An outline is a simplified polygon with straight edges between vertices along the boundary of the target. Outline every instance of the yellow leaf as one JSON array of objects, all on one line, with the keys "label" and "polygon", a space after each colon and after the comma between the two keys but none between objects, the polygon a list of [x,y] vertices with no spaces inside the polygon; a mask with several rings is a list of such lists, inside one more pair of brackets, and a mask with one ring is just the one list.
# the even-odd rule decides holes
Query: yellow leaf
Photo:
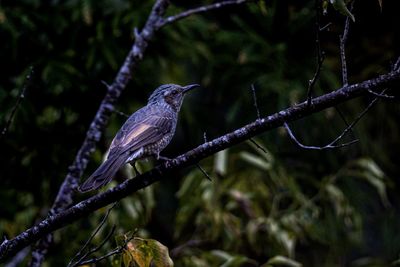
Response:
[{"label": "yellow leaf", "polygon": [[137,266],[140,267],[173,267],[173,262],[169,256],[168,248],[156,240],[150,239],[144,239],[136,237],[129,242],[127,244],[123,254],[123,260],[125,267]]}]

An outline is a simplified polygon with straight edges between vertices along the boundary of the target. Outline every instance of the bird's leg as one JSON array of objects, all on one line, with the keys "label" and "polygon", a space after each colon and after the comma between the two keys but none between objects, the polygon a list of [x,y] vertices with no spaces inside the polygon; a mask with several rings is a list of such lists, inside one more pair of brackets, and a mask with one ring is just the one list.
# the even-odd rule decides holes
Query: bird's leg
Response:
[{"label": "bird's leg", "polygon": [[140,173],[137,169],[135,163],[137,162],[134,161],[132,161],[128,163],[133,167],[133,168],[135,172],[136,176],[140,175]]}]

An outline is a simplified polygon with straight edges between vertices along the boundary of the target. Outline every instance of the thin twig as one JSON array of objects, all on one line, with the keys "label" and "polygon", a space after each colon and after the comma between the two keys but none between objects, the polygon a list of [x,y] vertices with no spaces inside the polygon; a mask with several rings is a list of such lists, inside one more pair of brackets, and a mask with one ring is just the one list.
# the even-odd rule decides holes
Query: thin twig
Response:
[{"label": "thin twig", "polygon": [[162,20],[161,21],[158,26],[161,27],[166,26],[164,25],[169,24],[177,21],[192,15],[195,14],[206,12],[213,10],[218,9],[225,6],[243,4],[241,3],[249,2],[249,0],[226,0],[228,1],[223,1],[216,3],[191,9],[180,13],[175,15],[170,16]]},{"label": "thin twig", "polygon": [[319,77],[325,57],[325,53],[322,50],[320,40],[320,33],[321,29],[320,24],[320,15],[321,9],[319,0],[315,0],[316,17],[315,21],[316,39],[317,61],[317,66],[312,79],[310,80],[309,81],[307,92],[307,106],[310,107],[312,103],[312,92],[313,94],[315,84]]},{"label": "thin twig", "polygon": [[[349,32],[350,22],[350,18],[348,15],[346,18],[343,34],[340,37],[340,53],[342,68],[342,80],[343,86],[347,86],[348,84],[348,77],[347,64],[346,60],[345,47],[347,40]],[[353,9],[353,8],[355,0],[351,2],[350,9],[350,13]]]},{"label": "thin twig", "polygon": [[307,104],[309,107],[312,103],[312,94],[315,84],[319,77],[322,67],[325,57],[325,53],[318,53],[317,63],[317,67],[313,77],[309,82],[307,93]]},{"label": "thin twig", "polygon": [[[347,64],[346,60],[345,47],[348,37],[349,33],[350,21],[350,17],[347,17],[345,23],[343,35],[340,36],[340,53],[342,68],[342,86],[347,86],[348,84],[348,79]],[[348,128],[349,124],[340,110],[336,105],[335,107],[336,111],[337,111],[342,119],[345,123]],[[354,133],[353,129],[349,128],[354,138],[356,137],[355,133]],[[354,1],[353,1],[350,7],[350,11],[354,10],[353,9]]]},{"label": "thin twig", "polygon": [[394,96],[381,93],[373,92],[375,91],[368,89],[370,90],[367,90],[369,93],[377,97],[387,99],[393,99],[396,97]]},{"label": "thin twig", "polygon": [[320,28],[319,27],[319,32],[321,32],[328,28],[328,27],[332,25],[332,22],[327,23],[325,26],[324,26]]},{"label": "thin twig", "polygon": [[249,141],[255,145],[255,146],[266,154],[267,154],[267,151],[260,145],[252,138],[249,138]]},{"label": "thin twig", "polygon": [[125,248],[121,246],[117,248],[100,257],[96,258],[94,258],[80,262],[79,264],[71,266],[72,267],[85,265],[98,262],[102,260],[117,254],[120,254],[124,249]]},{"label": "thin twig", "polygon": [[72,266],[71,265],[75,259],[80,257],[84,250],[86,249],[93,239],[104,225],[112,210],[118,203],[118,200],[116,203],[115,201],[109,209],[108,209],[106,213],[103,217],[100,223],[96,228],[95,230],[88,239],[82,247],[71,260],[68,265],[68,266]]},{"label": "thin twig", "polygon": [[[335,106],[335,109],[345,124],[347,128],[348,127],[350,126],[344,115],[340,109],[339,110],[338,106]],[[358,139],[356,137],[356,135],[353,130],[352,128],[351,131],[350,129],[352,135],[354,139]]]},{"label": "thin twig", "polygon": [[257,102],[257,98],[254,85],[253,83],[251,86],[253,100],[253,104],[256,110],[257,114],[257,119],[260,119],[261,118],[259,108]]},{"label": "thin twig", "polygon": [[[336,145],[348,132],[352,130],[352,129],[358,122],[373,106],[378,100],[377,96],[376,98],[371,101],[370,103],[356,118],[340,135],[331,142],[328,144],[324,146],[309,146],[301,144],[296,138],[292,132],[290,128],[286,122],[284,123],[284,127],[285,127],[289,135],[293,141],[302,148],[307,149],[314,150],[318,150],[333,149],[348,146],[355,143],[359,141],[358,139],[353,140],[349,142]],[[384,93],[385,89],[384,91],[381,93]]]},{"label": "thin twig", "polygon": [[[252,84],[251,87],[252,94],[253,100],[253,104],[256,110],[257,114],[257,120],[261,120],[259,119],[261,118],[259,109],[257,101],[257,97],[254,84]],[[257,148],[261,150],[265,153],[267,154],[267,151],[261,146],[252,138],[249,138],[249,141],[253,143]]]},{"label": "thin twig", "polygon": [[112,236],[114,233],[116,229],[116,225],[114,224],[109,232],[103,240],[99,245],[92,249],[87,253],[84,255],[86,259],[86,257],[101,249]]},{"label": "thin twig", "polygon": [[127,115],[127,114],[115,109],[114,111],[116,114],[126,118],[129,118],[131,116]]},{"label": "thin twig", "polygon": [[300,147],[304,149],[315,150],[335,149],[338,148],[348,146],[356,142],[358,142],[358,140],[356,139],[349,142],[337,145],[331,145],[331,143],[324,146],[310,146],[301,144],[296,138],[292,132],[290,128],[286,122],[285,121],[284,126],[292,140]]},{"label": "thin twig", "polygon": [[205,144],[207,141],[207,136],[206,132],[203,132],[203,138]]},{"label": "thin twig", "polygon": [[126,247],[127,244],[134,238],[135,234],[136,233],[132,233],[131,237],[125,239],[125,240],[124,244],[111,251],[106,254],[102,256],[97,258],[93,258],[88,260],[84,260],[80,262],[75,264],[76,265],[70,266],[73,267],[78,266],[85,265],[98,262],[102,260],[112,256],[118,254],[122,253]]},{"label": "thin twig", "polygon": [[15,104],[5,125],[1,133],[1,137],[4,137],[6,134],[12,122],[17,110],[25,96],[26,89],[31,85],[32,78],[33,72],[33,67],[31,66],[28,74],[25,79],[24,85],[21,87]]},{"label": "thin twig", "polygon": [[100,82],[104,85],[106,85],[104,86],[108,89],[106,90],[109,90],[111,89],[111,85],[110,85],[106,82],[103,80]]},{"label": "thin twig", "polygon": [[197,167],[209,181],[212,181],[212,179],[208,174],[201,166],[199,163],[194,164],[197,166]]},{"label": "thin twig", "polygon": [[400,58],[399,56],[396,62],[393,67],[393,71],[396,71],[400,69]]},{"label": "thin twig", "polygon": [[116,228],[116,225],[113,225],[111,230],[99,245],[85,253],[81,258],[74,263],[70,263],[68,266],[68,267],[72,267],[79,266],[83,265],[87,258],[94,253],[100,250],[106,243],[111,237],[114,233]]}]

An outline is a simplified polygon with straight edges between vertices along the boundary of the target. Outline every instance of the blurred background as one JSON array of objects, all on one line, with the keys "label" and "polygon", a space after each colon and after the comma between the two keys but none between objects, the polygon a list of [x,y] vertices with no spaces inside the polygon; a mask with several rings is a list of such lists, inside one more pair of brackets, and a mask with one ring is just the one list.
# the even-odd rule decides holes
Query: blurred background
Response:
[{"label": "blurred background", "polygon": [[[112,212],[104,229],[92,242],[99,243],[114,223],[119,234],[137,229],[137,236],[155,239],[168,247],[175,266],[245,266],[317,266],[387,266],[399,260],[400,238],[399,156],[399,104],[396,100],[382,100],[360,121],[346,140],[359,139],[358,143],[341,149],[318,151],[304,150],[297,146],[281,127],[254,138],[268,152],[265,153],[247,141],[199,162],[212,178],[211,182],[194,166],[175,173],[155,184],[122,200]],[[101,81],[112,82],[134,40],[133,27],[142,27],[154,2],[131,0],[8,1],[0,0],[0,125],[3,129],[31,67],[33,71],[25,96],[6,135],[1,138],[0,168],[0,236],[11,238],[45,217],[106,91]],[[203,86],[188,95],[183,105],[176,135],[162,155],[174,157],[204,142],[204,134],[210,140],[255,120],[258,114],[253,105],[251,85],[255,86],[261,116],[266,116],[305,99],[308,83],[316,69],[315,2],[306,0],[273,0],[226,8],[191,17],[163,28],[150,45],[116,107],[121,112],[130,114],[145,104],[150,93],[162,83],[186,84],[198,83]],[[364,0],[355,2],[353,13],[357,22],[350,24],[350,32],[346,48],[350,83],[356,83],[388,72],[400,53],[397,0],[384,0],[381,8],[378,0]],[[327,15],[321,15],[321,25],[329,25],[320,35],[321,46],[326,55],[320,77],[315,87],[315,95],[321,95],[341,87],[339,40],[346,17],[328,5]],[[55,233],[56,243],[50,250],[44,266],[64,266],[83,244],[108,209],[103,209]],[[299,140],[308,145],[324,145],[334,139],[346,126],[336,109],[332,108],[290,124]],[[115,112],[82,178],[87,178],[100,163],[114,135],[126,118]],[[352,121],[374,98],[367,96],[337,106],[348,122]],[[172,1],[168,14],[174,13],[213,1]],[[135,174],[127,167],[120,172],[110,187]],[[117,245],[111,239],[96,255],[100,257]],[[149,170],[154,163],[145,161],[138,164],[142,171]],[[112,262],[111,258],[96,265],[107,266]],[[78,195],[76,201],[82,200],[86,196]],[[29,253],[24,262],[29,262]]]}]

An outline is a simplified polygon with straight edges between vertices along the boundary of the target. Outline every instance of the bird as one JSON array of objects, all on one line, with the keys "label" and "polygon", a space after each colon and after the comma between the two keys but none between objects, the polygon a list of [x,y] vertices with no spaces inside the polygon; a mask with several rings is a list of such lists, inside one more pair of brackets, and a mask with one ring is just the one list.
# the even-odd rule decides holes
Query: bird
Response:
[{"label": "bird", "polygon": [[160,157],[160,153],[170,142],[175,132],[179,113],[185,94],[200,85],[194,84],[183,86],[172,84],[165,84],[160,86],[150,95],[147,105],[134,112],[126,121],[117,133],[111,143],[107,159],[103,162],[91,176],[77,188],[82,193],[98,189],[110,182],[120,168],[129,162],[133,167],[137,160],[153,156],[158,160]]}]

